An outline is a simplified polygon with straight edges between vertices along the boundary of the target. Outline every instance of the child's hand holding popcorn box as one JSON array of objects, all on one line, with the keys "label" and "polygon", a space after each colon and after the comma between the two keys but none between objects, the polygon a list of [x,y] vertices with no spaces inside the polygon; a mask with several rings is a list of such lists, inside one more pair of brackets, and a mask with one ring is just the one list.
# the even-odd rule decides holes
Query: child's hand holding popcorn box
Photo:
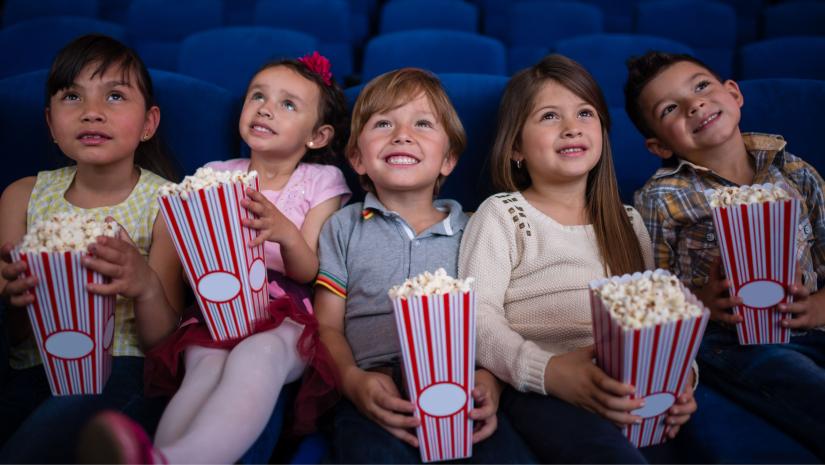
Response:
[{"label": "child's hand holding popcorn box", "polygon": [[161,188],[159,200],[166,224],[213,339],[226,340],[241,338],[252,333],[256,323],[270,318],[266,310],[269,300],[266,282],[267,275],[262,244],[250,249],[249,244],[259,233],[242,225],[242,219],[255,216],[240,204],[247,187],[258,189],[257,173],[240,171],[216,171],[209,168],[199,168],[193,176],[188,176],[179,184],[169,184]]},{"label": "child's hand holding popcorn box", "polygon": [[389,296],[393,301],[409,397],[415,408],[415,415],[420,421],[417,433],[422,461],[429,462],[466,458],[472,455],[473,422],[468,415],[473,407],[472,391],[474,387],[475,359],[475,295],[470,288],[471,278],[461,280],[450,278],[442,268],[432,274],[427,272],[390,289]]},{"label": "child's hand holding popcorn box", "polygon": [[743,304],[734,308],[734,313],[742,316],[743,322],[736,326],[740,344],[788,343],[790,338],[790,330],[781,326],[780,321],[791,316],[775,309],[781,303],[792,303],[792,297],[787,290],[794,282],[796,270],[797,242],[797,227],[800,211],[800,201],[791,197],[786,189],[779,185],[766,184],[708,190],[705,193],[713,210],[713,217],[726,274],[731,285],[729,293],[741,297]]},{"label": "child's hand holding popcorn box", "polygon": [[120,227],[114,222],[102,222],[89,215],[64,213],[32,224],[23,240],[11,253],[13,260],[27,262],[26,276],[35,276],[38,280],[33,292],[34,301],[27,308],[37,346],[45,368],[52,395],[101,394],[110,374],[112,360],[111,347],[115,328],[114,313],[116,296],[104,296],[88,293],[86,283],[107,283],[109,279],[84,267],[81,261],[88,248],[100,236],[116,237]]},{"label": "child's hand holding popcorn box", "polygon": [[644,398],[645,406],[630,412],[645,419],[640,423],[624,427],[625,436],[638,448],[665,442],[665,418],[668,410],[685,390],[690,371],[709,317],[709,312],[695,296],[667,271],[657,270],[591,281],[590,288],[592,318],[598,365],[612,378],[635,387],[634,398]]}]

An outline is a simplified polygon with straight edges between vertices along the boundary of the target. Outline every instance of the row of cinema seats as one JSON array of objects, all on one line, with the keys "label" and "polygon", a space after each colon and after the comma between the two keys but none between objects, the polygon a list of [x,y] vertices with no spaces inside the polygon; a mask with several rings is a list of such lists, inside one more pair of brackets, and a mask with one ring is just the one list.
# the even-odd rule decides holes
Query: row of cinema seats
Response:
[{"label": "row of cinema seats", "polygon": [[[483,73],[507,75],[534,62],[547,53],[576,47],[591,61],[631,42],[643,43],[653,37],[677,42],[682,50],[689,49],[724,76],[745,79],[788,77],[825,79],[825,64],[809,57],[821,56],[825,48],[825,3],[814,1],[784,3],[763,8],[763,40],[743,44],[736,36],[742,20],[734,6],[712,0],[652,0],[626,3],[632,14],[632,28],[618,32],[608,27],[612,14],[604,6],[583,0],[540,0],[503,3],[508,7],[485,16],[502,22],[498,32],[479,33],[479,17],[484,8],[461,0],[393,0],[382,5],[373,37],[359,25],[370,20],[355,13],[357,3],[344,0],[259,0],[249,5],[250,17],[244,24],[228,24],[225,0],[132,0],[122,24],[94,18],[93,12],[101,10],[96,0],[79,0],[87,7],[74,9],[57,5],[50,11],[33,11],[29,5],[49,6],[54,0],[12,0],[5,6],[0,42],[0,78],[45,67],[58,48],[74,36],[87,32],[102,32],[132,44],[150,67],[206,78],[204,68],[227,70],[234,60],[221,61],[219,57],[259,58],[265,49],[268,56],[293,56],[295,51],[313,47],[332,58],[337,74],[354,82],[396,67],[392,57],[424,54],[438,65],[433,71]],[[262,28],[294,31],[266,34]],[[243,37],[256,37],[253,44]]]}]

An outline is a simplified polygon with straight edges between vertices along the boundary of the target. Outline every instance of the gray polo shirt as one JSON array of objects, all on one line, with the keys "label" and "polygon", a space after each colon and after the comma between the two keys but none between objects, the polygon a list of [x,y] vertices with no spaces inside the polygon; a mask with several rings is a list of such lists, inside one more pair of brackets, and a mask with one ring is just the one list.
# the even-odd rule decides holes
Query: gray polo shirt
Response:
[{"label": "gray polo shirt", "polygon": [[452,276],[456,276],[460,240],[468,218],[463,212],[460,204],[452,200],[436,200],[433,205],[438,209],[449,213],[446,218],[418,235],[398,213],[387,210],[373,194],[368,193],[364,202],[350,205],[333,214],[323,227],[319,240],[320,271],[315,283],[346,299],[345,334],[358,366],[363,369],[395,363],[400,360],[400,349],[393,313],[393,305],[387,294],[389,288],[421,273],[442,267]]}]

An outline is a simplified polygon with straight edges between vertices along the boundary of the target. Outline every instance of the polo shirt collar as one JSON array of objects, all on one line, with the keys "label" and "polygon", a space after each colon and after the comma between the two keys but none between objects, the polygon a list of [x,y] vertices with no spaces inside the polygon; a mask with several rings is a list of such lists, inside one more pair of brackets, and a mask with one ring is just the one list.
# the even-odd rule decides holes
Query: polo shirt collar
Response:
[{"label": "polo shirt collar", "polygon": [[[463,230],[468,220],[467,216],[463,211],[461,206],[458,202],[448,199],[438,199],[433,202],[434,207],[441,211],[447,212],[448,216],[443,220],[424,231],[419,236],[433,234],[449,236],[454,235]],[[385,218],[403,220],[405,227],[410,228],[397,212],[387,209],[372,192],[367,192],[363,203],[362,218],[366,220],[370,218],[375,214],[379,214]]]}]

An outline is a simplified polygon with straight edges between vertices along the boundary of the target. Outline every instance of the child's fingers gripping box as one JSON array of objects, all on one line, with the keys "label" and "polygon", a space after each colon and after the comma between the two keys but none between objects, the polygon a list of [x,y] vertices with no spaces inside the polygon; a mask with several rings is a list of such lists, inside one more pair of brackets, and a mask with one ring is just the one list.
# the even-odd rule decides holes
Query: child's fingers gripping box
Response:
[{"label": "child's fingers gripping box", "polygon": [[249,243],[258,235],[257,231],[242,225],[242,218],[253,219],[257,217],[241,205],[247,186],[258,190],[258,181],[255,173],[235,172],[219,172],[201,168],[194,177],[189,177],[179,185],[170,185],[162,191],[159,200],[166,224],[213,339],[226,340],[241,338],[251,334],[256,323],[270,318],[266,310],[269,300],[266,282],[267,273],[264,258],[263,244],[250,248]]},{"label": "child's fingers gripping box", "polygon": [[709,312],[695,296],[667,271],[657,270],[591,281],[590,286],[591,308],[598,365],[612,378],[635,387],[634,398],[644,398],[645,406],[630,413],[643,417],[642,423],[624,427],[624,434],[637,448],[658,444],[666,440],[666,413],[684,390],[709,317]]},{"label": "child's fingers gripping box", "polygon": [[447,276],[441,268],[434,275],[427,273],[389,291],[393,302],[409,397],[415,408],[415,415],[420,421],[417,433],[422,461],[429,462],[467,458],[472,455],[473,422],[468,415],[473,407],[472,391],[474,386],[475,358],[475,297],[467,282],[455,280]]},{"label": "child's fingers gripping box", "polygon": [[52,394],[56,396],[102,393],[111,372],[112,346],[115,328],[115,312],[116,296],[103,296],[90,293],[87,289],[87,283],[107,284],[109,279],[83,266],[82,259],[87,254],[86,249],[99,235],[116,236],[118,229],[116,223],[99,222],[87,215],[60,214],[41,222],[33,224],[23,241],[11,254],[14,261],[24,261],[28,266],[24,275],[37,277],[38,283],[31,291],[34,299],[27,309],[37,347],[44,366]]},{"label": "child's fingers gripping box", "polygon": [[794,283],[796,271],[797,242],[796,237],[800,211],[800,201],[791,197],[785,187],[780,185],[765,184],[710,190],[705,192],[713,211],[713,218],[725,271],[730,283],[730,294],[741,297],[744,304],[734,307],[734,313],[743,316],[743,323],[736,326],[740,344],[757,344],[788,343],[790,339],[790,330],[781,326],[781,321],[791,316],[776,309],[777,304],[792,302],[792,297],[786,290]]}]

